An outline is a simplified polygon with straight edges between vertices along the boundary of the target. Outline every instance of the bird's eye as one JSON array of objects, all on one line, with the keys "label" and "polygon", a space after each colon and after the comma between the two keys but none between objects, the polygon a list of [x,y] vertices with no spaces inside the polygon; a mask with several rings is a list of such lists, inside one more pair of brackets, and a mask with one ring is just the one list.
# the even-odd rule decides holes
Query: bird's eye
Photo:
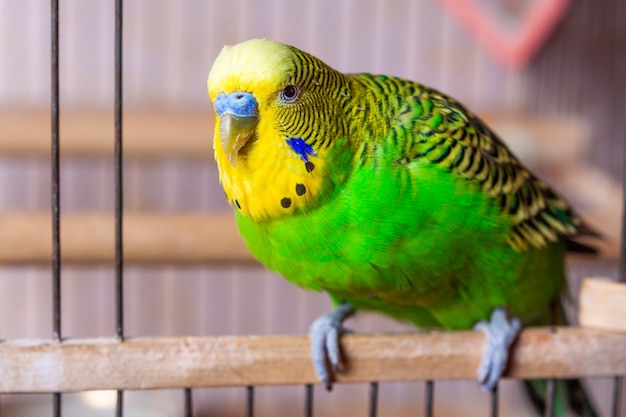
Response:
[{"label": "bird's eye", "polygon": [[298,97],[300,93],[300,90],[294,85],[287,85],[279,94],[280,99],[285,103],[293,103]]}]

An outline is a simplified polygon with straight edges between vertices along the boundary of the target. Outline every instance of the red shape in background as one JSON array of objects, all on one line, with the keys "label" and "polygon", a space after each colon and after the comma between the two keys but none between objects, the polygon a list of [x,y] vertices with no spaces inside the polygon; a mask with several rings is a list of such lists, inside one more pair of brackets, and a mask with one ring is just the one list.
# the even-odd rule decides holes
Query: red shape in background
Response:
[{"label": "red shape in background", "polygon": [[507,31],[487,9],[474,0],[439,0],[442,7],[461,23],[484,48],[504,65],[509,68],[517,69],[525,66],[543,43],[551,31],[566,11],[570,0],[536,0],[528,7],[512,32]]}]

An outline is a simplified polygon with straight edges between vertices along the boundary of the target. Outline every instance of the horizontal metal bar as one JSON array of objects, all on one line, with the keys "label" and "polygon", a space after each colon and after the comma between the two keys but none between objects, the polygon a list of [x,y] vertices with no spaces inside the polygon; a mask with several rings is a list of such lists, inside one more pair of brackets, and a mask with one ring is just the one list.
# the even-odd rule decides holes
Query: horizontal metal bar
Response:
[{"label": "horizontal metal bar", "polygon": [[[213,337],[131,338],[121,343],[113,339],[70,339],[59,343],[51,340],[11,340],[0,343],[0,393],[73,391],[104,389],[142,389],[297,384],[317,383],[310,361],[309,339],[305,336],[275,337],[244,336],[240,337]],[[346,335],[342,341],[348,368],[337,375],[337,382],[401,381],[455,379],[473,379],[486,341],[482,333],[470,331],[434,331],[428,332],[377,335],[365,334]],[[626,376],[626,334],[574,327],[526,329],[522,332],[512,354],[511,363],[504,377],[525,378],[544,378],[601,377],[618,374]]]}]

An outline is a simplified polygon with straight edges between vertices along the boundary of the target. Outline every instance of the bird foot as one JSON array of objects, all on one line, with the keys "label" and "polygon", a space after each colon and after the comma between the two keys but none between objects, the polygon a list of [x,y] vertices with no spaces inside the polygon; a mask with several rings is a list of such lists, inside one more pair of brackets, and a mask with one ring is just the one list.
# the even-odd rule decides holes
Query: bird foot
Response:
[{"label": "bird foot", "polygon": [[[340,336],[349,331],[343,327],[343,322],[355,312],[349,304],[343,303],[338,306],[335,310],[316,319],[311,326],[309,331],[309,335],[311,339],[311,352],[314,369],[319,381],[330,391],[332,388],[333,373],[338,371],[341,359],[339,340]],[[327,361],[330,366],[333,371],[328,370]]]},{"label": "bird foot", "polygon": [[519,319],[515,318],[508,319],[505,308],[495,308],[492,313],[489,321],[481,321],[474,326],[474,329],[484,332],[487,337],[487,344],[483,354],[481,362],[477,371],[477,379],[482,390],[486,392],[494,389],[498,381],[505,369],[508,359],[509,348],[519,333],[521,328],[521,323]]}]

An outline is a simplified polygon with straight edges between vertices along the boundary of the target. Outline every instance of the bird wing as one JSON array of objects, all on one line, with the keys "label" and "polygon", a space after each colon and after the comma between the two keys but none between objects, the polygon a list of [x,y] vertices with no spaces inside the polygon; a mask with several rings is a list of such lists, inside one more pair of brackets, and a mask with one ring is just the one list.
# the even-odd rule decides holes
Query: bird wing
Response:
[{"label": "bird wing", "polygon": [[563,240],[571,243],[567,249],[586,252],[594,249],[570,239],[582,235],[596,235],[573,211],[568,203],[554,192],[548,185],[533,175],[511,152],[498,136],[481,120],[455,100],[433,89],[422,87],[414,97],[415,103],[421,107],[421,113],[413,129],[418,132],[414,157],[448,169],[455,174],[477,184],[485,194],[496,200],[505,215],[509,216],[514,220],[507,240],[515,250],[525,250],[531,247],[541,248],[552,242]]}]

